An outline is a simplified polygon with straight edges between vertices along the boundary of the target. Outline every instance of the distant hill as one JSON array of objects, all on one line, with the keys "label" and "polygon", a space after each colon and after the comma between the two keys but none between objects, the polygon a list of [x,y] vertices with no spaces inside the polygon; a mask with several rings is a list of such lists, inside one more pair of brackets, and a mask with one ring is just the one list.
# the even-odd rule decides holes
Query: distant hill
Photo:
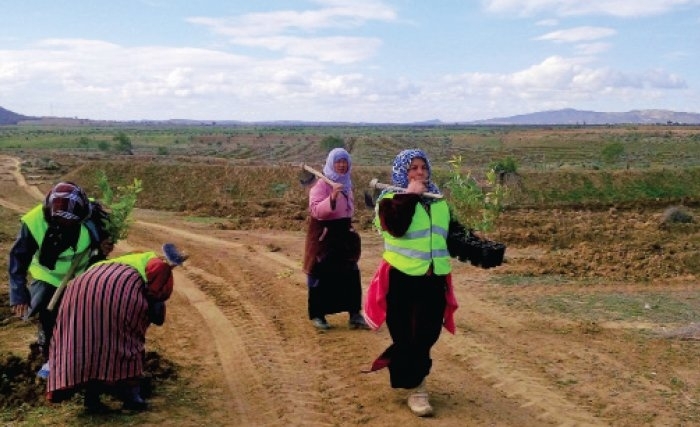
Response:
[{"label": "distant hill", "polygon": [[700,124],[700,114],[696,113],[677,112],[666,110],[635,110],[627,112],[605,112],[585,111],[573,109],[563,109],[559,110],[547,111],[469,122],[468,124],[507,125],[579,125],[632,124]]},{"label": "distant hill", "polygon": [[23,121],[27,120],[36,119],[32,117],[21,115],[0,107],[0,125],[13,125]]},{"label": "distant hill", "polygon": [[638,124],[673,124],[682,125],[691,124],[700,125],[700,113],[680,112],[659,109],[635,110],[624,112],[602,112],[566,109],[538,112],[527,114],[473,121],[448,123],[436,119],[410,123],[384,123],[350,122],[339,121],[335,122],[302,121],[298,120],[275,120],[255,122],[246,122],[235,120],[202,120],[180,119],[115,121],[111,120],[96,120],[61,117],[34,117],[18,114],[0,107],[0,125],[10,125],[25,122],[41,125],[70,126],[106,126],[133,125],[156,126],[233,126],[253,124],[267,126],[367,126],[388,125],[437,126],[452,124],[463,125],[591,125]]}]

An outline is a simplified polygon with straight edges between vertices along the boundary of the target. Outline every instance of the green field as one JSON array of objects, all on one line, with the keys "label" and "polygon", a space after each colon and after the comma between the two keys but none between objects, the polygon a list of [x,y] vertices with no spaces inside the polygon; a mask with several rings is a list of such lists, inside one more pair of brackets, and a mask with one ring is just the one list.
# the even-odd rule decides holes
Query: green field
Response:
[{"label": "green field", "polygon": [[0,127],[0,150],[7,152],[30,150],[58,150],[71,153],[106,154],[119,152],[115,137],[121,133],[130,139],[134,154],[215,157],[240,162],[319,162],[324,156],[323,138],[340,137],[352,154],[355,165],[386,166],[400,149],[415,147],[425,149],[435,164],[441,164],[454,155],[462,155],[468,168],[484,168],[491,160],[512,157],[522,170],[544,171],[566,169],[634,169],[691,167],[700,165],[700,126],[550,126],[546,127],[436,126],[251,126],[225,127],[221,126],[167,127],[121,125],[98,127],[79,126],[69,127],[54,127],[10,126]]}]

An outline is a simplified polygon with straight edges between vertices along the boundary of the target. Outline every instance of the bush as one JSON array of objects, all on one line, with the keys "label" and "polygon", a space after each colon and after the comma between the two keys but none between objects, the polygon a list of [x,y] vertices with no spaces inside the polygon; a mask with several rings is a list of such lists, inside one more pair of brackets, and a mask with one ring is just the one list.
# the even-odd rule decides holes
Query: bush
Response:
[{"label": "bush", "polygon": [[504,159],[496,160],[489,163],[489,169],[493,169],[496,173],[500,174],[509,173],[517,173],[517,166],[516,162],[513,158],[509,156]]},{"label": "bush", "polygon": [[137,202],[137,196],[142,190],[142,184],[141,180],[135,178],[132,185],[124,186],[118,186],[116,194],[110,187],[106,173],[100,169],[97,179],[99,187],[102,193],[101,201],[103,202],[109,213],[109,219],[105,221],[105,227],[110,235],[114,243],[126,238],[128,234],[128,228],[132,221],[131,213]]},{"label": "bush", "polygon": [[128,135],[124,131],[120,131],[113,137],[113,141],[117,142],[117,150],[121,153],[132,154],[133,147],[132,142]]},{"label": "bush", "polygon": [[326,136],[321,140],[320,144],[323,150],[328,152],[335,148],[345,148],[345,144],[344,140],[340,137],[336,136]]},{"label": "bush", "polygon": [[683,207],[679,206],[673,206],[666,209],[662,216],[662,223],[667,225],[670,224],[686,223],[690,223],[694,222],[692,215],[685,211]]},{"label": "bush", "polygon": [[624,155],[625,151],[624,145],[619,142],[610,143],[603,147],[601,154],[602,160],[607,163],[613,163],[619,160]]},{"label": "bush", "polygon": [[508,193],[507,187],[497,182],[498,173],[492,168],[487,173],[487,189],[481,187],[468,171],[467,175],[462,175],[462,156],[455,156],[449,161],[450,169],[450,175],[445,185],[449,192],[452,215],[469,229],[479,231],[490,231],[494,228],[495,222],[503,209],[503,204]]}]

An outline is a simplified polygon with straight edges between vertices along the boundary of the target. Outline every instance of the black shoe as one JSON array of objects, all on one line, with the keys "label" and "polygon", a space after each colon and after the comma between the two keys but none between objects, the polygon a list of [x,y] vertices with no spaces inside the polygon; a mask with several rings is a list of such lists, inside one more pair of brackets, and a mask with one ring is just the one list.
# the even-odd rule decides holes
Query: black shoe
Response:
[{"label": "black shoe", "polygon": [[361,314],[357,313],[356,313],[352,315],[351,314],[348,324],[350,329],[356,329],[371,330],[371,328],[366,322],[364,318]]},{"label": "black shoe", "polygon": [[128,400],[130,401],[125,401],[122,406],[122,409],[127,410],[140,411],[144,411],[148,409],[148,403],[142,400],[138,401],[134,400]]},{"label": "black shoe", "polygon": [[148,403],[142,401],[140,402],[136,402],[132,400],[126,402],[122,405],[122,409],[129,411],[144,411],[149,408],[148,407]]},{"label": "black shoe", "polygon": [[101,402],[100,400],[94,401],[86,402],[84,406],[85,412],[88,414],[107,414],[113,412],[113,409]]},{"label": "black shoe", "polygon": [[316,317],[311,320],[313,325],[318,329],[321,330],[326,330],[330,329],[331,326],[327,323],[326,319],[322,317]]}]

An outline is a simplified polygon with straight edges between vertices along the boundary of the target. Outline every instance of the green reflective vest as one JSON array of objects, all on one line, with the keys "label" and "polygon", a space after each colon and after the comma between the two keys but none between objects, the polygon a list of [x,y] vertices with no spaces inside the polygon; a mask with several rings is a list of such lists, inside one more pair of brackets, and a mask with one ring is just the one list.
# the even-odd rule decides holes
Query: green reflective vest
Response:
[{"label": "green reflective vest", "polygon": [[[56,287],[60,286],[63,279],[68,272],[74,259],[81,257],[81,261],[74,271],[76,275],[80,273],[87,267],[89,260],[89,254],[91,241],[89,232],[86,226],[81,224],[80,232],[75,251],[70,246],[59,255],[54,269],[52,271],[39,263],[39,255],[40,249],[36,251],[28,269],[32,277],[36,280],[40,280]],[[26,226],[40,248],[41,248],[45,235],[48,229],[48,224],[44,217],[42,205],[39,205],[34,208],[22,216],[21,220]]]},{"label": "green reflective vest", "polygon": [[[434,274],[445,275],[451,272],[450,256],[447,247],[447,239],[450,217],[449,207],[444,200],[434,201],[430,206],[430,213],[426,210],[422,204],[417,204],[410,226],[404,235],[400,237],[395,237],[383,230],[384,246],[383,259],[395,268],[408,275],[415,276],[425,275],[432,262]],[[393,198],[394,193],[386,193],[382,198]],[[378,216],[375,216],[375,226],[380,228]]]},{"label": "green reflective vest", "polygon": [[157,257],[156,253],[151,251],[147,252],[131,253],[122,256],[101,261],[96,263],[92,266],[90,268],[100,265],[114,263],[124,264],[137,270],[144,282],[147,282],[146,269],[147,262]]}]

